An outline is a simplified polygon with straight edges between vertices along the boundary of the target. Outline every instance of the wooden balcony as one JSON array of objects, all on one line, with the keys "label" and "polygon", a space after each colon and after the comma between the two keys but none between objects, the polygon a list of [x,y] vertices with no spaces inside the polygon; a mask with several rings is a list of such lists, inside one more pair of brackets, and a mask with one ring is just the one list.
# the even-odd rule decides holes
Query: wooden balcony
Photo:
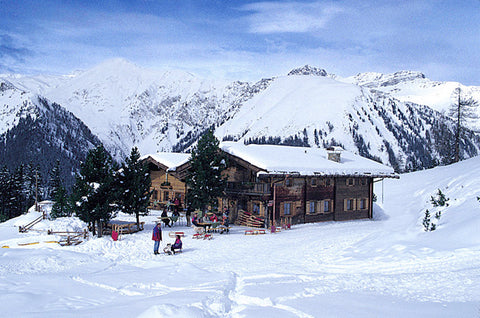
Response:
[{"label": "wooden balcony", "polygon": [[229,194],[255,195],[260,196],[271,195],[271,187],[269,183],[242,182],[227,182],[226,192]]}]

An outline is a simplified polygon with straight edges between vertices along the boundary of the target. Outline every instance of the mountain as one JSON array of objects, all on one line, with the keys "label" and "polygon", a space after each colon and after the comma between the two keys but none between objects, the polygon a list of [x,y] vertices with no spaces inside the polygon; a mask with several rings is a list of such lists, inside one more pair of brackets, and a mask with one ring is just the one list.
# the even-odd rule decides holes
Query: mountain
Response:
[{"label": "mountain", "polygon": [[[397,171],[412,170],[429,167],[442,163],[449,162],[451,154],[451,144],[444,142],[453,139],[453,122],[448,118],[428,107],[410,102],[403,102],[383,92],[369,89],[365,84],[361,86],[341,81],[322,75],[299,72],[289,72],[289,74],[301,74],[275,78],[267,89],[261,92],[243,105],[232,119],[218,128],[216,132],[217,137],[223,140],[243,141],[245,143],[279,143],[295,145],[324,147],[331,145],[340,145],[349,150],[393,166]],[[464,157],[470,157],[478,154],[480,139],[472,132],[468,132],[464,141]]]},{"label": "mountain", "polygon": [[[188,72],[176,70],[150,70],[139,67],[123,59],[113,59],[91,69],[66,76],[36,76],[0,75],[1,86],[0,133],[18,126],[20,118],[28,116],[36,118],[36,112],[45,115],[55,109],[71,115],[62,118],[63,125],[70,127],[85,124],[77,148],[86,148],[101,141],[117,160],[123,160],[133,146],[137,146],[142,154],[164,151],[186,151],[207,128],[214,127],[220,140],[235,140],[247,143],[271,143],[320,147],[339,144],[346,149],[392,166],[399,171],[420,169],[451,161],[454,122],[440,112],[449,102],[451,91],[461,84],[432,82],[419,72],[400,72],[393,74],[366,73],[347,78],[341,78],[322,69],[307,65],[290,71],[287,76],[263,79],[255,83],[218,81],[200,78]],[[463,159],[478,155],[480,141],[476,133],[468,131],[462,140]],[[49,128],[62,124],[49,117]],[[478,87],[465,87],[466,91],[476,94]],[[443,102],[437,103],[429,103],[436,98]]]},{"label": "mountain", "polygon": [[243,82],[235,82],[231,83],[201,79],[187,72],[175,70],[159,71],[146,70],[122,59],[114,59],[66,79],[56,86],[45,89],[45,96],[66,108],[83,121],[102,141],[107,149],[119,160],[123,160],[135,144],[143,154],[174,149],[181,150],[193,143],[203,131],[209,127],[223,122],[229,119],[243,101],[249,98],[265,87],[266,81],[255,85]]},{"label": "mountain", "polygon": [[102,142],[95,136],[83,122],[62,107],[36,94],[23,91],[8,81],[0,81],[0,105],[5,105],[0,113],[0,166],[6,166],[11,170],[15,169],[20,163],[38,165],[41,173],[47,181],[49,172],[53,167],[56,160],[60,160],[62,171],[62,175],[68,187],[73,183],[73,174],[79,170],[80,163],[85,157],[88,150]]},{"label": "mountain", "polygon": [[[385,92],[399,100],[405,102],[412,102],[417,104],[426,105],[437,111],[448,113],[449,106],[454,102],[453,93],[456,88],[461,88],[462,92],[466,98],[471,97],[475,100],[480,101],[480,87],[476,86],[466,86],[456,82],[445,82],[433,81],[429,79],[423,74],[419,72],[409,71],[400,71],[392,74],[372,73],[361,73],[354,76],[339,80],[359,85],[360,86]],[[468,126],[475,131],[480,131],[480,120],[468,120]],[[477,107],[476,112],[477,116],[480,117],[480,107]]]}]

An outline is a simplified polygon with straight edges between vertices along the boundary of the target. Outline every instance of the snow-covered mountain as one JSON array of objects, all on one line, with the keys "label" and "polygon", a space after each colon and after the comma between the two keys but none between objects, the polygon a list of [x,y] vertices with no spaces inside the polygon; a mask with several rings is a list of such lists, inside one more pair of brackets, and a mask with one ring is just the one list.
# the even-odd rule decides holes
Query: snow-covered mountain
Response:
[{"label": "snow-covered mountain", "polygon": [[[448,113],[449,106],[454,102],[453,93],[456,88],[460,88],[465,97],[471,97],[480,102],[480,87],[476,86],[466,86],[456,82],[445,82],[433,81],[427,78],[423,73],[411,71],[400,71],[392,74],[372,73],[361,73],[341,80],[387,93],[401,101],[414,103],[428,106],[437,111]],[[480,120],[475,120],[468,123],[471,128],[480,132]],[[476,113],[480,118],[480,107],[477,107]]]},{"label": "snow-covered mountain", "polygon": [[20,89],[10,82],[0,80],[0,105],[4,105],[0,112],[0,166],[6,165],[9,169],[14,169],[21,163],[30,163],[40,166],[40,171],[43,176],[47,177],[56,159],[60,160],[63,175],[68,185],[73,181],[72,173],[78,170],[81,162],[90,148],[101,143],[98,139],[83,122],[59,105],[51,102],[40,96]]},{"label": "snow-covered mountain", "polygon": [[106,62],[94,68],[65,79],[56,85],[44,90],[44,95],[49,99],[61,105],[76,115],[98,136],[117,159],[124,159],[134,144],[143,153],[171,150],[179,141],[189,146],[207,128],[227,120],[243,101],[247,99],[257,91],[262,89],[262,85],[253,85],[242,82],[231,83],[201,79],[187,72],[175,70],[161,71],[145,70],[123,59],[114,59]]},{"label": "snow-covered mountain", "polygon": [[[183,151],[193,144],[208,127],[216,127],[216,135],[222,140],[240,140],[246,143],[277,143],[314,146],[341,145],[348,150],[393,166],[400,171],[432,166],[449,160],[451,146],[448,142],[452,137],[452,121],[433,109],[440,104],[429,103],[438,86],[454,89],[459,84],[439,83],[427,80],[423,74],[412,72],[401,72],[391,75],[369,73],[349,78],[341,78],[318,68],[307,66],[292,70],[288,75],[262,80],[256,83],[218,81],[202,79],[190,73],[176,70],[158,71],[144,69],[122,59],[114,59],[88,70],[65,76],[38,76],[0,75],[1,88],[3,92],[0,113],[0,134],[18,125],[18,119],[34,111],[31,96],[36,96],[50,105],[59,105],[80,119],[118,160],[125,158],[132,146],[137,146],[143,154],[161,151]],[[464,158],[477,155],[480,144],[478,137],[469,131],[463,140]],[[16,88],[15,92],[4,93],[12,87]],[[416,99],[411,96],[424,96]]]},{"label": "snow-covered mountain", "polygon": [[[383,92],[369,89],[368,85],[362,86],[337,80],[335,76],[328,76],[325,71],[312,71],[311,67],[306,67],[290,72],[288,76],[275,78],[267,89],[257,95],[243,105],[233,119],[220,126],[215,135],[224,140],[244,141],[246,143],[281,143],[323,147],[330,145],[341,145],[346,149],[391,165],[398,170],[407,170],[433,166],[446,161],[452,148],[444,142],[453,138],[452,122],[441,114],[425,106],[409,102],[403,102]],[[469,133],[469,139],[464,140],[465,157],[470,157],[477,154],[480,143],[475,134]]]}]

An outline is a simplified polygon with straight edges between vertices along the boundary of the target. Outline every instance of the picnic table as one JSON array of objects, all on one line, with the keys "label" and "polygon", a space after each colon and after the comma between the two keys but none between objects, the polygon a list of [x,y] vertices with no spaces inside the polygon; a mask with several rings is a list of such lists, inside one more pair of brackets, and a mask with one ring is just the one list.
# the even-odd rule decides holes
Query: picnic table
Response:
[{"label": "picnic table", "polygon": [[199,227],[203,227],[206,231],[208,231],[212,225],[212,223],[198,222],[200,223],[197,223]]},{"label": "picnic table", "polygon": [[170,224],[173,225],[180,220],[180,216],[179,215],[175,216],[174,215],[165,217],[160,216],[157,218],[163,222],[165,220],[170,220]]}]

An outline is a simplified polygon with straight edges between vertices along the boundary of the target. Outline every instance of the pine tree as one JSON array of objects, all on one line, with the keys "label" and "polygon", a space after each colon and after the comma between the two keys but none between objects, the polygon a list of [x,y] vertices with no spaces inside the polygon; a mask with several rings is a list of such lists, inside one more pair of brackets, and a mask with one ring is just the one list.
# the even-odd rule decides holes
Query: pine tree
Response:
[{"label": "pine tree", "polygon": [[429,210],[428,209],[425,211],[425,215],[422,223],[425,231],[429,231],[431,222],[431,218]]},{"label": "pine tree", "polygon": [[26,202],[27,209],[31,207],[36,201],[36,199],[40,199],[37,188],[38,188],[40,183],[41,177],[38,166],[34,167],[32,163],[31,163],[23,167],[23,176],[24,174],[22,191],[23,191]]},{"label": "pine tree", "polygon": [[60,160],[56,160],[56,161],[50,173],[49,187],[50,197],[52,198],[56,197],[58,189],[63,186],[63,181],[62,183],[61,175]]},{"label": "pine tree", "polygon": [[10,181],[10,195],[11,195],[9,204],[11,213],[11,217],[15,217],[27,212],[28,207],[25,204],[25,198],[22,192],[24,175],[23,174],[23,169],[20,167],[14,170],[14,172],[11,176]]},{"label": "pine tree", "polygon": [[465,121],[468,119],[473,119],[477,118],[474,109],[478,106],[478,102],[471,97],[470,98],[466,98],[462,96],[462,91],[460,87],[457,87],[454,92],[454,97],[455,101],[450,107],[449,111],[449,115],[456,121],[455,134],[454,162],[458,162],[460,159],[460,140],[465,129]]},{"label": "pine tree", "polygon": [[113,161],[102,145],[88,151],[85,162],[81,165],[80,174],[76,180],[73,197],[76,201],[75,209],[78,217],[84,221],[92,224],[93,235],[95,235],[95,225],[98,225],[98,237],[102,237],[103,224],[108,222],[114,215],[115,208],[113,204],[115,200]]},{"label": "pine tree", "polygon": [[125,163],[123,164],[118,176],[119,188],[119,200],[120,208],[124,213],[133,214],[136,216],[137,228],[140,228],[140,216],[144,216],[148,214],[148,208],[151,193],[150,189],[151,183],[150,175],[148,171],[148,167],[142,162],[139,161],[140,155],[138,150],[135,146],[131,151],[130,157],[126,158]]},{"label": "pine tree", "polygon": [[7,207],[8,189],[8,184],[10,179],[10,175],[9,171],[5,165],[0,171],[0,222],[4,222],[4,221],[8,220],[8,215],[6,207]]},{"label": "pine tree", "polygon": [[55,203],[53,204],[52,209],[50,215],[53,218],[63,217],[70,216],[71,214],[71,210],[72,210],[68,200],[67,193],[66,189],[61,185],[56,189],[54,198],[53,199]]},{"label": "pine tree", "polygon": [[200,209],[204,210],[210,205],[214,210],[218,205],[218,198],[223,197],[226,185],[226,177],[222,177],[222,173],[226,166],[226,161],[219,147],[219,142],[213,134],[212,129],[209,129],[199,140],[197,145],[192,150],[190,162],[190,167],[187,174],[186,182],[189,187],[187,199],[189,207],[196,209]]},{"label": "pine tree", "polygon": [[50,196],[54,202],[50,215],[53,218],[63,217],[71,215],[71,208],[68,203],[67,192],[62,179],[61,174],[60,162],[58,159],[50,172],[49,188],[50,192]]}]

